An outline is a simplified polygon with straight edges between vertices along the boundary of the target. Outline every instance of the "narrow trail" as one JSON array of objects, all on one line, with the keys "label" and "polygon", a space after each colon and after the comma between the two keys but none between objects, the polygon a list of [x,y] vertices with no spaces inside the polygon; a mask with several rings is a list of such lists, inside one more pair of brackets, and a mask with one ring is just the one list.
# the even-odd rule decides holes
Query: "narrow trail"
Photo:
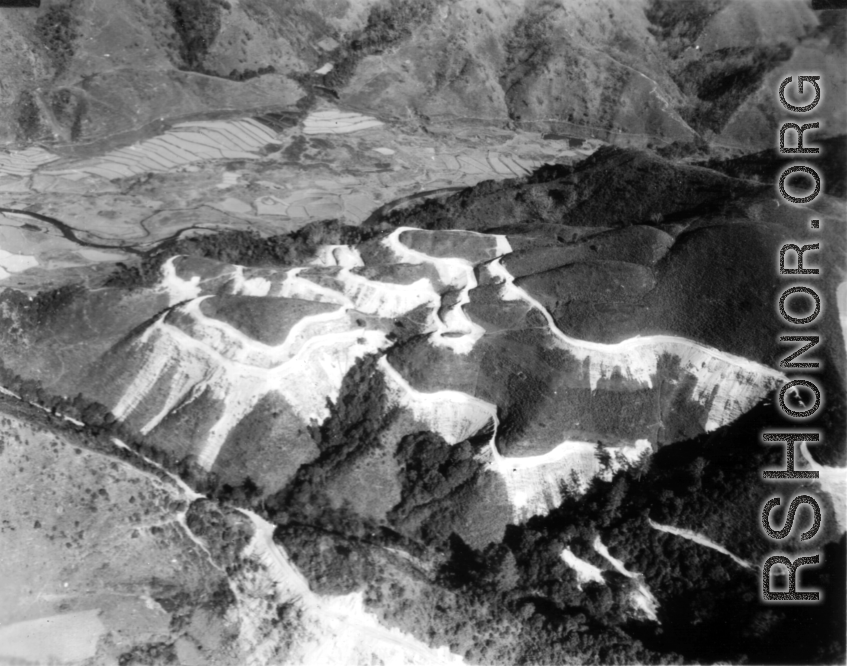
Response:
[{"label": "narrow trail", "polygon": [[[280,600],[296,602],[322,629],[319,643],[305,645],[299,661],[306,664],[343,663],[360,663],[359,657],[364,657],[371,649],[374,655],[382,654],[384,663],[394,662],[399,658],[403,663],[424,665],[463,664],[462,659],[443,648],[432,648],[413,636],[381,624],[378,619],[365,608],[362,593],[338,596],[322,596],[311,591],[308,581],[273,537],[275,526],[251,510],[238,508],[239,512],[249,519],[254,528],[254,534],[247,548],[265,567],[276,588]],[[145,460],[165,473],[191,501],[206,497],[195,492],[178,477],[153,461],[141,456]],[[207,555],[214,566],[221,570],[204,544],[188,528],[183,515],[178,518],[187,534]],[[253,658],[250,663],[263,663]],[[249,624],[251,618],[243,618]],[[261,644],[256,646],[257,651],[261,649]]]},{"label": "narrow trail", "polygon": [[740,566],[747,569],[753,569],[753,565],[748,561],[741,558],[732,553],[724,547],[704,535],[691,530],[667,525],[660,524],[648,519],[650,526],[657,530],[681,537],[712,549],[729,557]]},{"label": "narrow trail", "polygon": [[647,617],[654,621],[658,622],[658,618],[657,614],[659,606],[658,601],[649,588],[646,583],[643,574],[630,571],[627,569],[623,562],[611,555],[611,554],[599,535],[595,537],[593,544],[594,550],[610,563],[617,572],[636,582],[637,590],[633,595],[632,601],[635,606],[643,611]]},{"label": "narrow trail", "polygon": [[[338,306],[334,312],[307,316],[294,326],[283,343],[266,346],[227,324],[205,316],[198,307],[204,297],[196,281],[179,276],[172,260],[164,263],[162,284],[180,317],[179,322],[162,319],[147,329],[138,343],[145,346],[155,331],[150,348],[137,347],[144,364],[112,410],[119,419],[134,411],[163,375],[166,366],[188,368],[162,390],[166,400],[144,417],[143,433],[153,430],[175,406],[187,404],[204,387],[228,402],[199,453],[202,465],[211,467],[230,431],[266,393],[275,387],[306,422],[323,420],[326,399],[334,400],[349,363],[366,352],[382,352],[391,344],[384,333],[346,324],[346,317],[355,311],[392,318],[425,305],[429,311],[428,336],[430,343],[461,355],[469,354],[487,331],[466,313],[472,289],[496,284],[504,301],[521,301],[545,317],[552,344],[565,348],[581,361],[590,358],[589,381],[592,389],[617,366],[624,369],[631,382],[652,387],[662,351],[678,355],[702,385],[697,398],[710,403],[706,432],[733,420],[778,381],[782,374],[758,364],[687,339],[666,335],[631,338],[613,345],[574,339],[560,330],[547,308],[517,284],[501,260],[513,250],[505,236],[462,232],[473,241],[477,236],[483,244],[482,259],[432,256],[401,241],[404,232],[430,233],[403,226],[383,237],[382,243],[398,264],[427,265],[434,269],[438,280],[423,278],[409,285],[371,280],[353,271],[364,265],[356,248],[338,245],[321,248],[312,264],[328,270],[320,279],[310,279],[305,267],[290,269],[276,277],[246,277],[242,266],[235,269],[231,283],[233,292],[266,297],[295,298]],[[498,407],[469,393],[448,390],[425,393],[415,390],[384,356],[379,363],[394,399],[452,444],[482,432],[491,433],[485,461],[504,478],[518,520],[547,510],[558,497],[559,485],[576,471],[582,487],[599,473],[594,443],[559,439],[542,455],[506,458],[497,450]],[[632,462],[650,443],[640,438],[622,452]]]},{"label": "narrow trail", "polygon": [[667,335],[636,336],[617,343],[601,343],[573,338],[567,335],[559,329],[548,309],[524,289],[514,284],[514,278],[498,258],[486,265],[492,278],[502,280],[504,284],[504,300],[516,300],[525,302],[544,316],[549,330],[554,337],[571,347],[584,352],[597,352],[620,353],[645,348],[653,348],[671,345],[684,346],[700,352],[714,359],[737,366],[742,369],[749,369],[774,378],[783,379],[784,374],[751,360],[679,336]]}]

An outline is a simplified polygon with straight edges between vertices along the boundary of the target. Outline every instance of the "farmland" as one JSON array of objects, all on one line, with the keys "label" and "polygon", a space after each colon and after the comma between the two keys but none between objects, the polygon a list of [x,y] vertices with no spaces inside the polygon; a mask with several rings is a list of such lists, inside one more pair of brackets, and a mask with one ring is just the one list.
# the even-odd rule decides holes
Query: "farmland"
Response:
[{"label": "farmland", "polygon": [[129,248],[145,250],[179,234],[250,228],[266,234],[295,230],[315,220],[336,219],[356,225],[376,214],[488,180],[522,178],[543,163],[571,163],[588,157],[600,143],[585,142],[572,149],[567,140],[544,141],[539,134],[523,132],[459,132],[459,142],[444,142],[438,135],[422,136],[406,123],[388,123],[325,104],[296,122],[280,123],[273,114],[178,121],[165,126],[128,145],[113,141],[114,147],[89,157],[55,154],[40,147],[0,153],[0,194],[5,208],[51,216],[74,230],[75,237],[97,248],[81,247],[43,219],[7,214],[0,216],[0,237],[5,251],[31,257],[0,261],[8,285],[26,289],[48,278],[63,282],[74,279],[88,265],[106,270],[113,263],[130,257]]},{"label": "farmland", "polygon": [[[847,14],[823,0],[496,0],[51,0],[38,7],[0,12],[0,541],[0,663],[92,666],[219,666],[845,663],[846,522],[845,310],[844,107]],[[816,238],[829,248],[810,257],[822,343],[808,353],[820,382],[819,441],[800,443],[795,464],[820,476],[761,484],[761,470],[783,465],[784,448],[763,445],[761,434],[786,427],[775,407],[784,375],[778,256]],[[795,154],[775,156],[781,81],[802,71],[823,78],[809,143],[819,146],[820,195],[802,209],[779,200],[779,175]],[[761,565],[775,546],[762,535],[762,508],[774,493],[784,498],[771,526],[785,519],[789,493],[815,497],[822,518],[811,541],[788,529],[778,546],[791,560],[811,547],[823,556],[798,585],[825,592],[818,604],[761,604]]]}]

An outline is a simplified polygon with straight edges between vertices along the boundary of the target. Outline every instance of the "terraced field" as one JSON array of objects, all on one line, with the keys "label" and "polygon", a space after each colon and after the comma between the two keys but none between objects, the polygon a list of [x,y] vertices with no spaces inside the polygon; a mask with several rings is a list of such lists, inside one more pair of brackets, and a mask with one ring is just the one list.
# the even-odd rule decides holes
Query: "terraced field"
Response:
[{"label": "terraced field", "polygon": [[[23,176],[27,176],[36,169],[46,164],[53,162],[59,158],[59,157],[39,147],[31,147],[24,150],[11,152],[0,152],[0,175]],[[2,181],[0,181],[0,186],[2,186]]]},{"label": "terraced field", "polygon": [[373,216],[485,181],[524,177],[544,163],[573,163],[593,153],[601,142],[588,140],[572,148],[567,140],[544,140],[536,133],[479,130],[458,130],[450,140],[440,134],[423,135],[401,122],[385,122],[324,104],[298,122],[287,116],[282,120],[271,114],[178,122],[159,134],[85,158],[64,157],[39,147],[0,155],[0,207],[23,211],[37,211],[63,222],[86,246],[81,248],[66,234],[34,218],[0,217],[0,249],[13,254],[25,254],[33,260],[7,258],[0,262],[0,280],[23,289],[51,274],[64,281],[87,265],[127,259],[126,246],[145,249],[184,230],[254,229],[264,234],[288,232],[315,220],[335,219],[356,225]]},{"label": "terraced field", "polygon": [[[506,664],[844,664],[847,497],[845,386],[847,295],[843,260],[845,122],[845,16],[828,0],[117,0],[51,0],[28,10],[0,12],[0,496],[0,665],[129,666],[498,666]],[[813,352],[822,398],[814,415],[821,442],[801,442],[797,464],[820,475],[802,486],[822,504],[820,537],[769,544],[793,556],[812,546],[824,556],[799,584],[822,589],[820,604],[761,605],[759,567],[769,552],[761,527],[762,496],[788,487],[761,483],[761,470],[781,464],[782,449],[757,441],[782,418],[772,403],[787,379],[775,306],[784,287],[773,261],[809,222],[829,250],[814,256],[820,344]],[[823,190],[804,207],[786,206],[774,185],[788,158],[773,152],[785,76],[817,72],[814,137]]]},{"label": "terraced field", "polygon": [[314,112],[305,118],[303,125],[303,133],[309,135],[332,134],[346,134],[380,127],[384,124],[375,118],[356,113],[347,113],[337,110]]},{"label": "terraced field", "polygon": [[145,173],[167,172],[193,163],[211,160],[242,159],[256,159],[262,148],[278,141],[278,135],[265,125],[251,118],[231,121],[199,121],[179,123],[163,135],[108,153],[99,158],[56,165],[44,171],[47,176],[64,176],[85,173],[111,179],[127,178]]}]

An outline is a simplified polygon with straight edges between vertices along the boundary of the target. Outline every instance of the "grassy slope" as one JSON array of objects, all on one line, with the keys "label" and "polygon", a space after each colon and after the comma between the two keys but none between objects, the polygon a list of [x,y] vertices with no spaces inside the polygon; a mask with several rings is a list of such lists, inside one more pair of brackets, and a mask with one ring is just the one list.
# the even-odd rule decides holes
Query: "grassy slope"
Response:
[{"label": "grassy slope", "polygon": [[220,320],[238,329],[254,339],[271,346],[279,345],[285,340],[293,326],[304,317],[338,310],[334,305],[294,299],[280,298],[271,299],[260,297],[223,295],[213,299],[204,300],[200,307],[203,314]]},{"label": "grassy slope", "polygon": [[[835,289],[842,273],[839,258],[845,251],[843,235],[838,232],[844,214],[833,199],[821,200],[813,211],[774,205],[778,196],[771,186],[727,177],[705,168],[680,165],[653,155],[632,151],[602,150],[575,168],[543,167],[526,182],[484,183],[441,202],[431,202],[388,218],[392,223],[435,229],[454,227],[498,231],[503,224],[515,239],[525,224],[531,235],[549,238],[546,249],[529,250],[505,261],[526,275],[518,281],[545,303],[564,332],[582,339],[613,342],[637,335],[666,333],[683,336],[775,367],[787,353],[777,336],[794,332],[782,324],[775,303],[791,280],[779,277],[775,264],[782,244],[808,238],[808,218],[814,216],[823,219],[820,291],[825,303],[835,303]],[[836,309],[824,309],[815,328],[832,342],[821,349],[824,389],[836,405],[843,401],[845,352]],[[822,411],[833,449],[818,452],[827,460],[839,459],[846,426],[838,408]],[[644,273],[644,288],[639,290],[631,279],[619,280],[617,292],[605,291],[618,257],[639,262],[624,264],[632,274]],[[639,256],[628,225],[644,225],[660,242]],[[615,227],[612,232],[569,240],[571,226]],[[549,272],[527,273],[555,265],[558,249],[566,266]],[[647,272],[640,265],[652,250],[655,262]],[[574,288],[573,279],[580,279],[581,288]]]},{"label": "grassy slope", "polygon": [[134,468],[139,462],[132,454],[88,435],[68,431],[63,423],[56,424],[42,412],[3,397],[0,408],[3,503],[0,543],[3,553],[3,624],[56,613],[98,608],[108,634],[100,648],[100,659],[150,655],[151,650],[162,655],[174,654],[178,644],[186,643],[206,650],[211,664],[233,663],[214,649],[221,639],[238,630],[224,617],[231,601],[227,580],[176,521],[175,514],[187,508],[177,493],[168,491],[149,474]]},{"label": "grassy slope", "polygon": [[[572,500],[552,516],[506,532],[507,557],[503,551],[473,552],[449,534],[453,531],[474,543],[467,526],[489,522],[499,492],[465,454],[472,443],[447,450],[429,435],[422,446],[407,442],[398,453],[383,436],[396,414],[387,419],[384,388],[370,358],[350,372],[329,420],[312,436],[320,455],[300,471],[290,489],[265,503],[290,536],[284,540],[323,585],[367,589],[370,601],[396,622],[426,638],[468,650],[503,655],[546,664],[577,653],[583,661],[632,660],[659,661],[658,654],[641,651],[635,637],[670,659],[678,651],[690,659],[777,659],[770,645],[793,622],[809,622],[823,648],[814,658],[826,658],[843,650],[828,632],[844,611],[835,605],[805,619],[792,612],[763,614],[751,590],[740,595],[732,640],[722,645],[714,639],[724,629],[722,610],[741,589],[755,590],[755,581],[747,573],[727,571],[727,564],[713,553],[654,533],[644,526],[645,511],[656,520],[701,530],[750,558],[763,553],[755,515],[734,510],[736,506],[755,507],[765,489],[757,473],[773,448],[758,444],[758,430],[772,423],[773,410],[765,405],[727,429],[665,449],[647,474],[619,478],[613,486],[600,485],[585,500]],[[677,241],[653,269],[668,282],[650,292],[665,297],[669,313],[703,308],[704,299],[717,297],[737,315],[737,300],[750,296],[761,318],[770,303],[754,289],[771,280],[778,233],[799,218],[791,214],[765,217],[767,197],[740,199],[727,205],[741,220],[716,219],[715,212],[691,221],[687,202],[668,196],[669,236]],[[625,585],[618,581],[608,587],[579,589],[559,558],[562,546],[570,542],[579,556],[592,559],[588,546],[598,529],[622,558],[641,567],[667,611],[665,626],[675,628],[666,637],[630,624]],[[602,201],[588,202],[591,193],[610,198],[640,194],[626,169],[642,157],[605,155],[623,170],[622,186],[607,171],[590,174],[567,173],[567,183],[555,182],[562,201],[584,223],[591,220],[585,211],[600,209]],[[759,193],[757,186],[644,158],[641,168],[680,189],[715,205],[728,194]],[[400,592],[373,575],[378,550],[388,545],[431,556],[441,572]],[[196,254],[241,262],[242,256],[261,265],[283,263],[303,248],[278,239],[266,244],[252,237],[231,245],[223,238],[194,241]],[[515,182],[498,190],[489,184],[461,195],[465,219],[481,221],[485,198],[510,198],[527,218],[527,187]],[[387,480],[392,489],[348,483],[351,469],[378,456],[392,456],[401,474]],[[71,294],[52,305],[33,307],[37,322],[56,332],[84,296]],[[547,246],[572,248],[571,258],[590,268],[584,243],[559,239],[554,225],[526,227],[547,238]],[[832,382],[827,432],[837,432],[840,378],[835,355],[825,365]],[[401,499],[385,519],[364,515],[361,506],[375,493]],[[737,271],[747,280],[736,292],[732,283],[707,283],[701,276]],[[724,344],[747,344],[742,330],[724,329],[705,330]],[[608,245],[601,239],[596,246],[616,258],[627,242],[613,236]],[[329,533],[328,548],[316,559],[313,530]],[[514,381],[507,390],[532,403],[536,394]],[[259,435],[245,425],[244,451],[255,437],[271,440],[260,422]],[[615,227],[627,221],[623,206],[613,206],[609,218]],[[695,594],[687,580],[713,580],[702,594]],[[511,338],[529,349],[539,343],[526,333]],[[653,261],[653,244],[628,258]],[[699,621],[688,646],[678,640],[695,620]],[[497,586],[498,572],[510,570],[508,590]],[[410,213],[423,227],[429,206]],[[413,575],[405,571],[392,580],[403,588]],[[502,630],[504,623],[521,625],[520,637]],[[660,192],[651,186],[643,196],[658,202]],[[531,374],[536,374],[545,359],[532,357]],[[535,185],[550,185],[549,173],[537,175]],[[542,375],[537,395],[548,392]],[[553,202],[545,220],[555,222]],[[498,325],[512,325],[509,317],[499,317]],[[764,319],[749,324],[760,332]],[[439,500],[427,506],[426,497],[437,495]],[[525,312],[510,313],[519,323]],[[454,200],[447,210],[461,210]],[[837,548],[827,554],[836,562]],[[448,614],[451,603],[460,611]]]}]

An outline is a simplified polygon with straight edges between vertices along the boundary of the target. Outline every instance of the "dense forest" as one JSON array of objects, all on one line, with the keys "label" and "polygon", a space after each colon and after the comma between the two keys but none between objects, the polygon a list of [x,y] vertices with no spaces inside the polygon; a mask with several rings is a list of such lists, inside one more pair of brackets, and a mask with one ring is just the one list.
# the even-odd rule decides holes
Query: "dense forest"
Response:
[{"label": "dense forest", "polygon": [[[479,473],[472,441],[446,447],[437,435],[424,432],[402,439],[394,453],[404,468],[403,498],[382,524],[363,521],[350,512],[315,509],[328,503],[310,501],[309,515],[288,513],[276,534],[308,577],[328,594],[364,590],[370,605],[390,623],[439,645],[447,645],[472,660],[503,660],[515,663],[566,663],[575,658],[584,663],[654,663],[730,661],[736,663],[837,663],[844,658],[845,599],[837,594],[824,595],[823,603],[807,605],[764,605],[760,600],[759,564],[774,546],[760,531],[758,512],[766,497],[797,495],[801,487],[765,485],[760,478],[760,469],[782,465],[783,452],[759,442],[759,431],[773,420],[772,406],[763,403],[730,427],[661,449],[648,463],[619,473],[610,481],[596,480],[585,496],[570,494],[558,509],[521,525],[509,525],[501,542],[473,550],[455,531],[463,507],[451,491]],[[822,550],[822,565],[802,571],[801,587],[844,590],[845,541],[832,522],[833,508],[823,502],[824,525],[807,549]],[[639,618],[631,605],[634,582],[612,570],[591,546],[598,536],[615,556],[640,575],[658,601],[658,624]],[[328,420],[335,440],[353,446],[344,455],[351,455],[362,434],[380,429],[379,421],[366,426],[367,410],[340,408]],[[649,520],[703,533],[753,564],[749,570],[713,549],[651,527]],[[565,547],[604,571],[605,584],[580,584],[560,556]],[[383,549],[403,545],[430,568],[427,575],[385,556]],[[800,552],[799,529],[780,547],[786,552]],[[451,497],[451,510],[438,510],[440,497]],[[356,392],[339,398],[339,403],[361,401]],[[427,496],[431,501],[422,515],[412,518]],[[788,646],[780,639],[788,634],[795,638]],[[345,424],[344,412],[354,417]]]},{"label": "dense forest", "polygon": [[139,288],[152,286],[160,277],[160,268],[167,259],[176,255],[205,258],[227,263],[253,267],[273,267],[302,265],[313,258],[318,247],[328,244],[355,244],[382,234],[386,228],[382,225],[366,228],[345,225],[336,220],[326,220],[308,224],[292,233],[267,236],[248,230],[228,231],[212,234],[201,234],[170,239],[144,254],[139,264],[128,265],[120,263],[108,281],[107,287]]},{"label": "dense forest", "polygon": [[77,21],[73,13],[71,3],[64,3],[51,5],[35,22],[35,35],[48,53],[57,76],[62,73],[67,66],[75,52],[75,42],[79,35]]},{"label": "dense forest", "polygon": [[437,0],[400,0],[395,2],[375,4],[370,10],[366,24],[363,28],[355,32],[329,56],[335,66],[328,74],[320,76],[313,81],[331,89],[338,89],[347,84],[353,75],[360,60],[366,56],[381,53],[410,35],[417,25],[424,24],[432,15],[437,5]]},{"label": "dense forest", "polygon": [[[87,425],[59,424],[88,432],[93,446],[154,470],[132,450],[176,473],[218,505],[251,508],[278,524],[276,535],[319,592],[338,593],[363,590],[368,606],[389,625],[397,626],[434,645],[445,645],[472,660],[532,664],[567,663],[713,663],[837,663],[845,658],[843,629],[846,615],[843,595],[827,593],[820,604],[764,605],[759,599],[759,565],[773,544],[760,532],[758,510],[768,497],[796,495],[802,488],[764,484],[759,470],[782,465],[783,451],[761,443],[758,434],[774,420],[773,406],[764,402],[729,427],[660,449],[647,463],[618,473],[609,481],[597,480],[582,497],[571,492],[556,510],[520,525],[508,525],[501,540],[475,550],[460,535],[459,523],[472,507],[463,503],[461,490],[482,477],[478,442],[470,441],[449,447],[434,433],[423,432],[402,438],[392,451],[401,469],[401,500],[383,521],[363,517],[347,506],[337,506],[324,490],[336,474],[385,442],[387,393],[374,356],[367,356],[350,371],[326,421],[311,431],[322,455],[301,470],[284,492],[266,499],[250,478],[237,488],[221,482],[190,458],[175,460],[128,432],[103,407],[78,396],[72,399],[47,395],[37,384],[2,370],[2,384],[54,413],[84,420]],[[822,501],[824,524],[808,548],[822,551],[822,564],[802,570],[801,588],[845,590],[845,541],[832,524],[833,507]],[[658,624],[646,620],[632,609],[633,580],[614,572],[591,546],[597,537],[632,571],[639,574],[658,601]],[[744,569],[722,553],[651,527],[648,520],[701,532],[754,564]],[[191,524],[217,544],[219,530],[232,530],[214,504],[207,503],[192,510]],[[603,570],[604,583],[581,583],[560,556],[564,547]],[[131,450],[115,448],[112,436],[124,437]],[[798,553],[796,535],[782,549]],[[238,548],[221,542],[220,549],[232,552]]]},{"label": "dense forest", "polygon": [[[227,519],[226,507],[250,508],[277,525],[276,536],[318,593],[339,594],[362,591],[368,607],[384,621],[433,645],[442,645],[476,663],[844,663],[845,651],[845,539],[833,521],[835,510],[811,483],[764,482],[760,470],[783,466],[784,447],[763,444],[760,432],[783,426],[771,400],[765,400],[727,427],[661,447],[652,457],[605,480],[597,478],[583,495],[563,480],[564,501],[547,515],[512,524],[501,478],[486,467],[487,432],[451,446],[435,433],[410,427],[391,401],[375,354],[358,360],[344,378],[338,398],[328,403],[328,419],[308,429],[319,456],[299,469],[285,488],[270,495],[250,477],[235,485],[200,467],[195,457],[174,458],[115,419],[104,406],[80,397],[55,396],[0,365],[0,384],[55,415],[77,419],[95,446],[154,470],[148,459],[175,473],[210,500],[191,511],[191,524],[230,559],[247,534]],[[558,166],[543,167],[524,183],[482,184],[442,202],[429,202],[390,220],[436,229],[464,214],[469,228],[482,223],[492,209],[519,206],[524,224],[543,194],[552,201],[574,188],[618,197],[605,220],[623,228],[631,217],[629,193],[650,172],[654,183],[643,195],[654,210],[683,219],[691,202],[726,212],[727,200],[760,193],[762,186],[694,168],[684,171],[678,200],[667,195],[668,184],[679,180],[681,169],[648,156],[605,151],[586,161],[579,170]],[[172,239],[142,256],[140,264],[120,267],[108,286],[139,289],[156,283],[164,260],[179,254],[254,267],[304,265],[324,244],[360,244],[363,253],[378,251],[367,244],[391,227],[385,222],[356,228],[329,221],[309,225],[291,234],[267,237],[244,231]],[[761,562],[774,550],[791,553],[822,552],[821,564],[802,568],[800,588],[830,590],[819,604],[767,605],[760,602]],[[784,500],[770,521],[781,525],[790,499],[802,491],[819,497],[825,521],[811,543],[798,542],[799,529],[778,545],[763,535],[760,508],[774,495]],[[77,287],[40,293],[32,299],[11,290],[0,300],[21,312],[20,327],[37,328],[78,295]],[[700,284],[704,273],[721,266],[714,242],[691,249],[681,262]],[[836,459],[845,415],[831,408],[817,421],[831,440],[818,445]],[[656,528],[654,523],[690,530],[719,543],[750,566],[714,549]],[[565,549],[602,571],[602,581],[583,582],[561,556]],[[633,598],[642,582],[657,601],[655,623],[634,607]],[[359,472],[373,463],[387,466],[385,488],[366,488]],[[595,549],[598,538],[634,577],[617,572]],[[753,241],[723,252],[740,265],[757,250]],[[605,162],[632,167],[623,182],[608,184]],[[571,226],[550,217],[545,228],[558,245]],[[843,388],[835,376],[824,387],[832,405],[843,403]],[[693,289],[680,289],[671,311],[687,314]],[[571,208],[577,219],[589,220],[595,205],[589,196]],[[732,239],[758,238],[747,223],[731,227]],[[510,416],[500,404],[501,438]],[[381,511],[362,511],[370,499],[384,507]],[[131,448],[117,449],[110,437],[120,437]],[[742,333],[729,329],[727,339],[737,341]],[[238,536],[230,545],[221,536],[224,532]],[[409,326],[410,349],[417,333]],[[809,520],[804,508],[797,523]],[[532,394],[514,385],[514,393]]]},{"label": "dense forest", "polygon": [[[510,528],[504,541],[531,582],[540,584],[554,559],[550,556],[567,543],[580,556],[602,563],[588,546],[596,535],[632,570],[640,572],[659,602],[659,625],[629,625],[630,634],[661,654],[679,653],[687,662],[836,663],[844,660],[843,630],[845,611],[843,595],[831,594],[819,605],[765,605],[759,601],[759,564],[774,546],[758,529],[758,510],[764,496],[797,494],[798,488],[777,489],[760,481],[759,469],[782,465],[782,452],[760,444],[757,434],[772,412],[768,405],[761,405],[732,426],[691,441],[665,447],[654,456],[649,467],[622,471],[610,482],[597,481],[584,497],[571,497],[547,516],[534,519],[524,526]],[[833,507],[821,507],[830,519],[807,550],[823,549],[823,565],[803,571],[803,585],[836,591],[845,589],[844,570],[845,543],[832,522]],[[752,569],[742,568],[725,555],[695,543],[651,528],[647,519],[704,533],[754,564]],[[555,592],[550,598],[558,608],[568,608],[569,599]],[[779,546],[789,552],[799,548],[796,542]],[[789,646],[779,638],[788,635],[794,637]],[[624,617],[612,620],[627,627]]]},{"label": "dense forest", "polygon": [[172,16],[174,29],[179,38],[178,51],[184,68],[193,71],[200,69],[207,54],[220,30],[222,9],[230,7],[225,0],[167,0],[167,6]]}]

